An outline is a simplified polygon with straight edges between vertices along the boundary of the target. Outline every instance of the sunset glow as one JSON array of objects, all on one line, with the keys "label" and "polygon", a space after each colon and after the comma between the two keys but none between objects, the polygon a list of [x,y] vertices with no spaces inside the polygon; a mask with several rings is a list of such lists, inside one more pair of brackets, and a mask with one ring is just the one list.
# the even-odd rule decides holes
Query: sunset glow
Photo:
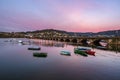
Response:
[{"label": "sunset glow", "polygon": [[113,30],[120,29],[120,0],[0,0],[0,31],[25,31],[34,30],[49,29],[47,28],[58,29],[67,31],[78,32],[96,32],[108,30]]}]

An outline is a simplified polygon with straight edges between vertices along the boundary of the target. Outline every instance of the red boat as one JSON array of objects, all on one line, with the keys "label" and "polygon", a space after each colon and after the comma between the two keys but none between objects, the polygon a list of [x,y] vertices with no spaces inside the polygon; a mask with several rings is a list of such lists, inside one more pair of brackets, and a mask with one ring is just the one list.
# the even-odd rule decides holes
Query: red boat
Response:
[{"label": "red boat", "polygon": [[87,50],[86,51],[87,54],[95,56],[95,51]]},{"label": "red boat", "polygon": [[84,47],[86,48],[82,47],[78,47],[77,49],[86,53],[90,55],[96,56],[95,55],[95,51],[94,51],[90,48],[88,48]]}]

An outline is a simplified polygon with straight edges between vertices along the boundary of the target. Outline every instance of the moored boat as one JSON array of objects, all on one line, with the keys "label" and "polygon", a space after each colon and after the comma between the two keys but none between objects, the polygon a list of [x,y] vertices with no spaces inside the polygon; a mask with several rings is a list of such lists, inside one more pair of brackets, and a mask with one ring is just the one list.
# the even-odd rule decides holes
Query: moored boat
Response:
[{"label": "moored boat", "polygon": [[47,53],[43,52],[34,52],[33,55],[35,57],[47,57]]},{"label": "moored boat", "polygon": [[22,40],[18,40],[18,43],[23,43],[23,41]]},{"label": "moored boat", "polygon": [[107,47],[103,46],[97,46],[96,48],[98,49],[107,50]]},{"label": "moored boat", "polygon": [[77,49],[86,53],[90,55],[94,55],[95,57],[95,51],[91,51],[93,50],[89,47],[78,47]]},{"label": "moored boat", "polygon": [[95,51],[89,50],[86,51],[87,54],[95,56]]},{"label": "moored boat", "polygon": [[106,41],[102,40],[99,42],[100,45],[106,47],[108,44]]},{"label": "moored boat", "polygon": [[69,55],[70,57],[71,53],[72,52],[65,50],[64,50],[59,53],[62,55]]},{"label": "moored boat", "polygon": [[38,46],[32,46],[34,47],[29,47],[28,50],[38,50],[42,49]]},{"label": "moored boat", "polygon": [[84,56],[88,56],[86,52],[85,51],[78,48],[74,48],[74,52],[75,54],[79,54]]}]

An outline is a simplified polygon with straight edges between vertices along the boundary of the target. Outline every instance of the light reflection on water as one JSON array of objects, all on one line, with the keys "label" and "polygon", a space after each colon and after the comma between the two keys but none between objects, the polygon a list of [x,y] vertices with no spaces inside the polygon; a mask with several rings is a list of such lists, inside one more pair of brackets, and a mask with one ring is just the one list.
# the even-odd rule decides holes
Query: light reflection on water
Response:
[{"label": "light reflection on water", "polygon": [[[72,80],[120,80],[120,75],[119,77],[120,71],[120,55],[119,51],[116,55],[116,52],[112,51],[108,51],[104,50],[94,49],[95,52],[96,50],[96,56],[92,56],[90,55],[87,57],[86,57],[79,55],[74,54],[73,48],[77,46],[68,45],[65,43],[49,41],[39,40],[30,40],[31,42],[31,44],[23,45],[21,43],[15,42],[20,39],[10,42],[7,42],[5,41],[9,39],[0,39],[0,80],[69,80],[67,79]],[[45,58],[38,58],[33,56],[33,52],[35,52],[37,51],[29,51],[27,48],[32,45],[36,45],[41,47],[41,50],[37,52],[48,52],[48,56]],[[68,50],[71,52],[71,56],[68,56],[60,55],[60,51],[63,50]],[[23,39],[21,40],[30,41],[27,39]]]}]

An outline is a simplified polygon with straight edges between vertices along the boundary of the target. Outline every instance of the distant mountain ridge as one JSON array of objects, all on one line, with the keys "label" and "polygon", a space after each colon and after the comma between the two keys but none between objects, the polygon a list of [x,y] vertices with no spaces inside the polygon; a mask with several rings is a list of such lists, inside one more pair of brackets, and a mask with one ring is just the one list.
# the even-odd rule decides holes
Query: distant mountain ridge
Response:
[{"label": "distant mountain ridge", "polygon": [[104,36],[108,37],[106,36],[112,36],[110,37],[115,36],[120,36],[120,30],[109,30],[107,31],[103,31],[95,33],[91,32],[81,33],[77,33],[75,34],[79,35],[92,36],[98,36],[99,35]]},{"label": "distant mountain ridge", "polygon": [[[48,29],[43,29],[45,30],[41,30],[31,31],[30,33],[35,33],[48,32],[54,32],[63,33],[73,36],[107,36],[105,37],[112,36],[120,36],[120,30],[113,30],[103,31],[95,33],[91,32],[83,32],[85,33],[81,32],[69,32],[62,30]],[[29,32],[28,32],[28,33],[29,33]]]},{"label": "distant mountain ridge", "polygon": [[46,29],[42,30],[31,31],[29,31],[34,33],[43,32],[50,32],[54,31],[62,33],[67,33],[67,31],[60,30],[50,29]]},{"label": "distant mountain ridge", "polygon": [[98,37],[96,36],[101,37],[112,37],[119,36],[120,38],[120,30],[113,30],[103,31],[95,33],[91,32],[83,32],[85,33],[81,32],[68,32],[63,30],[49,29],[45,29],[43,30],[30,31],[24,32],[11,32],[13,33],[7,32],[0,32],[1,35],[6,35],[4,34],[11,35],[15,34],[14,35],[16,34],[19,35],[24,35],[28,34],[29,35],[33,34],[34,36],[38,35],[36,36],[42,35],[40,36],[45,35],[49,35],[62,36],[80,36],[93,37]]},{"label": "distant mountain ridge", "polygon": [[104,31],[96,33],[96,35],[111,35],[120,36],[120,30],[111,30],[109,31]]}]

